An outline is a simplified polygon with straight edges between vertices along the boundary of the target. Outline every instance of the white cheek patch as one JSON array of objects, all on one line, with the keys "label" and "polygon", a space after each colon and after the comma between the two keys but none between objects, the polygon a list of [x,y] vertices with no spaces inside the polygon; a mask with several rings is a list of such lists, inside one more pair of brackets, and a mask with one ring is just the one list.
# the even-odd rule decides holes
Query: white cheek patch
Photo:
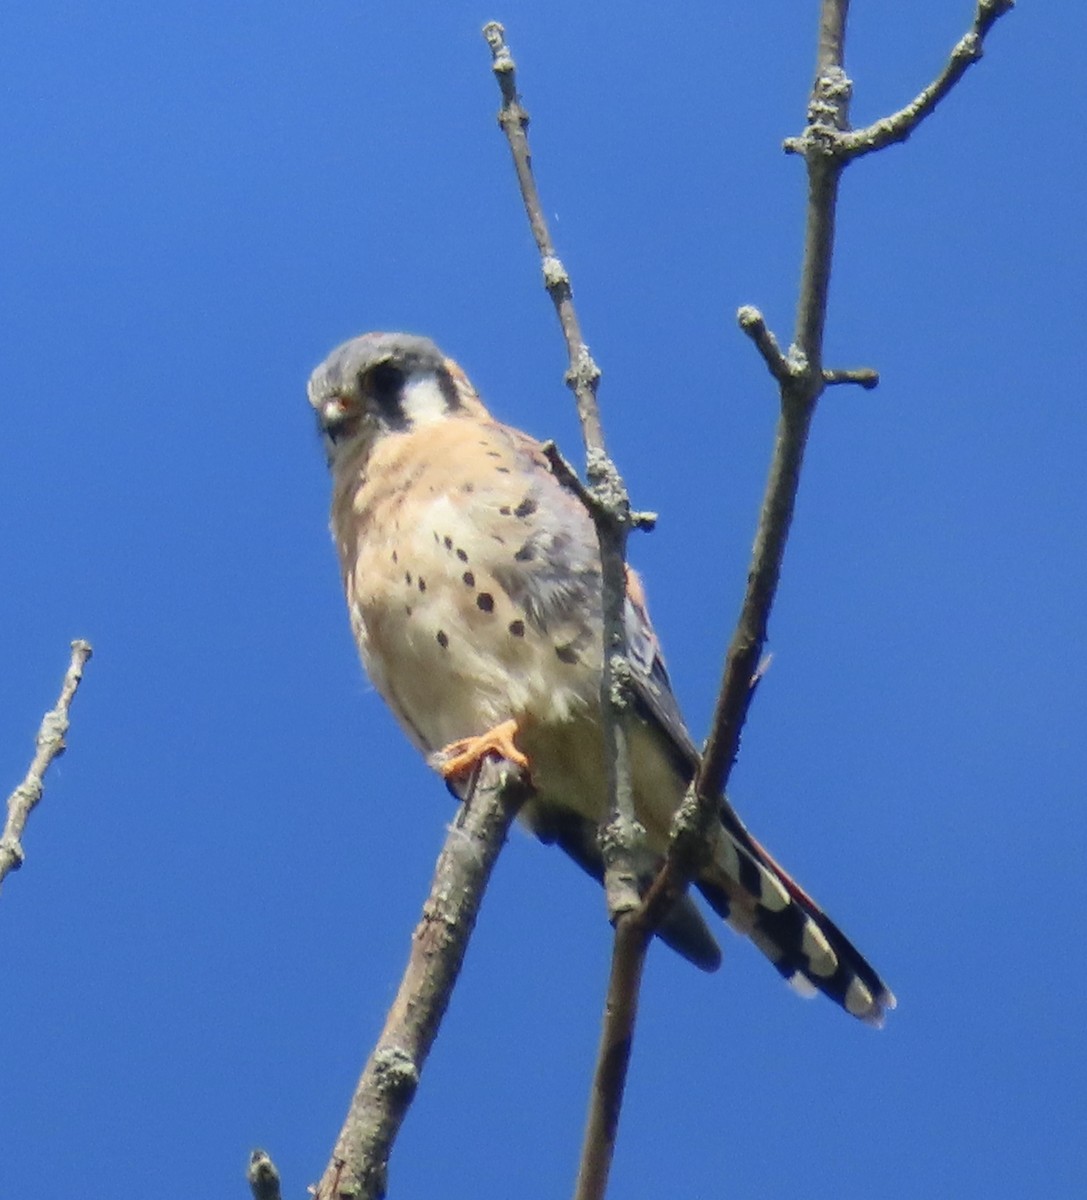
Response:
[{"label": "white cheek patch", "polygon": [[448,401],[439,384],[437,375],[432,372],[411,377],[404,385],[401,396],[401,406],[404,416],[411,425],[418,425],[432,423],[445,417],[448,413]]}]

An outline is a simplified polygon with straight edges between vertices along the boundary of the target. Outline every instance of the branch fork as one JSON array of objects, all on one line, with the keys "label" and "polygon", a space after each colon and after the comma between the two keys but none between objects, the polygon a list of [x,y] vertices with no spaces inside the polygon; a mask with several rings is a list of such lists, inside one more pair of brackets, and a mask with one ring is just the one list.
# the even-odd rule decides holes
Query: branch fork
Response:
[{"label": "branch fork", "polygon": [[[972,27],[954,46],[941,73],[911,101],[898,111],[858,130],[850,130],[846,111],[853,86],[839,63],[828,63],[817,77],[808,114],[809,124],[802,135],[786,139],[782,146],[786,152],[803,155],[820,153],[844,163],[895,143],[904,142],[924,119],[932,114],[970,67],[983,57],[985,40],[995,22],[1014,8],[1015,0],[977,0]],[[836,0],[842,11],[842,28],[848,0]]]},{"label": "branch fork", "polygon": [[855,384],[869,391],[879,385],[879,373],[871,368],[823,369],[819,381],[812,381],[809,362],[795,344],[790,346],[788,353],[783,353],[775,335],[767,326],[762,313],[755,306],[745,305],[738,310],[737,318],[740,328],[754,343],[771,374],[783,389],[794,389],[803,394],[812,393],[817,397],[823,386]]}]

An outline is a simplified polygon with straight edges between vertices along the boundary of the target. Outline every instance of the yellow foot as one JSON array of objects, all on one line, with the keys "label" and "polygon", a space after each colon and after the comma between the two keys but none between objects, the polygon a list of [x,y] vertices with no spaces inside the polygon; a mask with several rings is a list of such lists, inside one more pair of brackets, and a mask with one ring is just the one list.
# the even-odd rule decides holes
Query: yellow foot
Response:
[{"label": "yellow foot", "polygon": [[515,745],[513,739],[518,730],[516,720],[510,719],[496,726],[483,734],[454,741],[442,749],[437,756],[437,768],[442,776],[447,779],[466,774],[477,766],[487,754],[493,753],[524,769],[528,767],[528,759]]}]

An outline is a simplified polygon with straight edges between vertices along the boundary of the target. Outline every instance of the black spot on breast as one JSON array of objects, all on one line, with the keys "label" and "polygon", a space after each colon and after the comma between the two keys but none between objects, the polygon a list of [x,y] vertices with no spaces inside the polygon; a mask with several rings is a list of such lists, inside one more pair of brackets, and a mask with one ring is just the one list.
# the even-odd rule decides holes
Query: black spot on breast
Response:
[{"label": "black spot on breast", "polygon": [[392,553],[391,558],[393,563],[396,564],[398,563],[398,553],[394,550]]},{"label": "black spot on breast", "polygon": [[532,544],[526,542],[515,552],[514,557],[517,562],[528,562],[533,560],[536,556],[536,551]]},{"label": "black spot on breast", "polygon": [[468,560],[468,556],[467,552],[460,548],[456,549],[456,555],[459,560],[466,563]]},{"label": "black spot on breast", "polygon": [[494,607],[494,596],[486,592],[482,592],[477,595],[476,600],[477,607],[482,611],[489,613],[493,611]]},{"label": "black spot on breast", "polygon": [[411,618],[413,611],[412,606],[408,605],[405,605],[404,610],[405,616]]},{"label": "black spot on breast", "polygon": [[508,630],[511,635],[518,638],[524,637],[526,629],[525,624],[522,620],[518,619],[511,622],[508,627]]},{"label": "black spot on breast", "polygon": [[445,536],[442,540],[444,546],[447,550],[451,550],[453,546],[453,542],[451,536]]},{"label": "black spot on breast", "polygon": [[473,587],[475,583],[475,579],[474,574],[470,571],[465,571],[462,576],[463,581],[468,587]]},{"label": "black spot on breast", "polygon": [[439,630],[436,635],[436,639],[440,647],[444,649],[448,647],[449,641],[447,634],[443,630]]},{"label": "black spot on breast", "polygon": [[509,516],[513,513],[511,507],[507,505],[499,506],[499,514],[505,516]]},{"label": "black spot on breast", "polygon": [[405,579],[405,583],[410,586],[413,581],[412,575],[410,572],[406,572],[404,577]]},{"label": "black spot on breast", "polygon": [[[488,450],[485,455],[490,458],[497,459],[501,458],[502,456],[499,452],[492,450]],[[486,442],[481,442],[480,445],[486,445]]]},{"label": "black spot on breast", "polygon": [[525,498],[513,511],[513,515],[520,519],[522,519],[536,512],[538,506],[536,502],[530,498]]},{"label": "black spot on breast", "polygon": [[496,467],[496,473],[506,474],[507,475],[511,474],[510,468],[506,467]]},{"label": "black spot on breast", "polygon": [[427,587],[425,579],[420,576],[417,582],[418,589],[421,593],[425,592]]},{"label": "black spot on breast", "polygon": [[475,485],[469,481],[461,485],[460,491],[465,494],[472,494],[475,490]]},{"label": "black spot on breast", "polygon": [[572,665],[577,664],[579,660],[576,650],[570,645],[556,647],[556,656],[561,662]]}]

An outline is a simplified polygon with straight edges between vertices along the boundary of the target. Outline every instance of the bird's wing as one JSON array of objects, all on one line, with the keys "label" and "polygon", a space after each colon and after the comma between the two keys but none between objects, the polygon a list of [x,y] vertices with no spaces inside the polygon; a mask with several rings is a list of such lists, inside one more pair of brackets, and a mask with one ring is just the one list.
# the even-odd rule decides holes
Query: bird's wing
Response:
[{"label": "bird's wing", "polygon": [[[876,972],[820,907],[752,837],[727,799],[720,798],[721,825],[714,835],[713,861],[696,883],[713,908],[740,932],[746,934],[799,991],[822,991],[852,1014],[877,1025],[896,1001]],[[534,523],[535,550],[543,561],[542,570],[532,572],[531,615],[542,624],[566,623],[583,638],[600,636],[600,558],[595,529],[581,502],[551,474],[538,442],[509,429],[507,433],[519,453],[530,456],[541,519]],[[637,709],[680,778],[690,783],[701,759],[683,721],[637,575],[628,570],[625,611],[628,652]],[[598,866],[585,830],[564,827],[543,835],[559,844],[584,868],[596,875]],[[549,576],[547,562],[561,564]]]},{"label": "bird's wing", "polygon": [[649,722],[660,736],[684,782],[689,782],[700,763],[700,755],[686,726],[672,687],[661,649],[647,609],[644,591],[639,576],[628,565],[626,584],[625,629],[636,704],[641,716]]},{"label": "bird's wing", "polygon": [[[531,553],[531,571],[520,564],[506,573],[501,581],[513,597],[542,628],[576,623],[597,637],[601,622],[601,569],[596,529],[582,501],[553,474],[540,442],[510,427],[498,427],[522,462],[525,476],[535,479],[531,498],[539,505],[538,520],[527,522],[531,532],[524,549]],[[701,758],[685,725],[646,606],[642,584],[636,573],[628,567],[626,583],[625,627],[636,702],[641,715],[663,735],[682,776],[689,781]]]}]

